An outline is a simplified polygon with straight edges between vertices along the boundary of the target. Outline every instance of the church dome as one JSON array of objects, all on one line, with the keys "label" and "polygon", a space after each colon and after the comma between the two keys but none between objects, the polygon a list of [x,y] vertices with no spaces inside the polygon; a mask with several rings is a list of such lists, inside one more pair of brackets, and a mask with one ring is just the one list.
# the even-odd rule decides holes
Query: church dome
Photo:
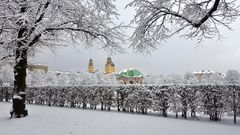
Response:
[{"label": "church dome", "polygon": [[120,77],[143,77],[143,74],[139,71],[135,69],[129,68],[124,70],[123,70],[118,73],[117,76]]},{"label": "church dome", "polygon": [[107,60],[111,61],[111,57],[108,57]]}]

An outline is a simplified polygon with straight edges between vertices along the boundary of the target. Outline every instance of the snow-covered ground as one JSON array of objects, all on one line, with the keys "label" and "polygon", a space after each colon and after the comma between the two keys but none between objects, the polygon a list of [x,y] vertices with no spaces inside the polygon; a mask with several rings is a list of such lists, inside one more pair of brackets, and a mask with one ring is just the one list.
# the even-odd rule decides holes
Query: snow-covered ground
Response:
[{"label": "snow-covered ground", "polygon": [[212,122],[184,120],[171,118],[166,118],[154,116],[138,115],[134,115],[125,113],[109,112],[65,108],[51,107],[32,105],[27,105],[28,110],[30,115],[28,117],[17,119],[9,119],[9,110],[11,107],[11,103],[4,103],[0,102],[0,134],[3,135],[239,135],[240,131],[240,125],[227,124],[223,122]]}]

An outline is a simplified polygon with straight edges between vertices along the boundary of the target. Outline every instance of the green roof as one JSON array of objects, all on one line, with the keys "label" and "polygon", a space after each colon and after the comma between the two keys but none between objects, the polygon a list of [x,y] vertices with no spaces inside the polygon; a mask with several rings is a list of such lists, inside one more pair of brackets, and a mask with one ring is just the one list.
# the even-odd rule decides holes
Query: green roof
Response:
[{"label": "green roof", "polygon": [[139,71],[135,69],[129,68],[130,69],[126,69],[121,71],[116,75],[119,77],[143,77],[143,74]]}]

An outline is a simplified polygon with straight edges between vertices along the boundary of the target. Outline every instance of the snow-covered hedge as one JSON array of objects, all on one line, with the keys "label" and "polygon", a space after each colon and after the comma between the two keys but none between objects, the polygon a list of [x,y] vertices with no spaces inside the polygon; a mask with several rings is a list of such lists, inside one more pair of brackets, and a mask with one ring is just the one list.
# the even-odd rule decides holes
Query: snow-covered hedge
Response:
[{"label": "snow-covered hedge", "polygon": [[11,87],[0,87],[0,101],[4,101],[9,102],[7,101],[11,100],[13,95],[12,96],[13,90],[13,88]]},{"label": "snow-covered hedge", "polygon": [[[116,85],[112,86],[85,86],[63,87],[31,87],[27,88],[27,102],[37,104],[53,106],[72,107],[95,109],[98,107],[102,110],[110,110],[115,107],[119,111],[136,112],[145,114],[150,111],[158,112],[164,116],[167,117],[169,111],[174,112],[177,118],[180,112],[183,118],[187,118],[188,116],[197,117],[197,114],[203,113],[209,116],[211,120],[219,120],[222,114],[239,115],[240,111],[240,86],[232,85]],[[13,89],[4,87],[6,88],[0,88],[0,97],[4,97],[5,92],[11,93]]]}]

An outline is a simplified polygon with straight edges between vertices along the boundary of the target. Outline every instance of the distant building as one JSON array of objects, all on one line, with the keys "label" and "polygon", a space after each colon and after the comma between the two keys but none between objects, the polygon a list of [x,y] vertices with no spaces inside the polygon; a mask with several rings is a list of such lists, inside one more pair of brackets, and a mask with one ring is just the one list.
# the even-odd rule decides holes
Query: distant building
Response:
[{"label": "distant building", "polygon": [[142,84],[144,79],[143,74],[139,71],[135,69],[129,68],[127,69],[126,69],[122,71],[120,71],[117,75],[116,73],[117,79],[118,81],[123,84]]},{"label": "distant building", "polygon": [[71,73],[72,72],[64,71],[50,71],[50,73],[52,73],[56,75],[57,77],[61,75],[70,75]]},{"label": "distant building", "polygon": [[90,73],[94,73],[95,71],[93,63],[93,60],[91,59],[89,60],[88,69],[89,74]]},{"label": "distant building", "polygon": [[41,65],[37,65],[29,64],[27,66],[28,71],[34,71],[42,73],[45,73],[45,75],[48,71],[48,66]]},{"label": "distant building", "polygon": [[223,78],[224,76],[224,75],[218,72],[214,71],[209,71],[211,70],[206,71],[202,70],[203,71],[192,72],[196,77],[198,80],[201,80],[207,77],[209,77],[213,75],[216,75]]},{"label": "distant building", "polygon": [[114,73],[116,69],[115,70],[115,66],[114,63],[113,63],[111,58],[109,57],[108,56],[107,61],[105,65],[105,70],[104,74],[110,74]]}]

